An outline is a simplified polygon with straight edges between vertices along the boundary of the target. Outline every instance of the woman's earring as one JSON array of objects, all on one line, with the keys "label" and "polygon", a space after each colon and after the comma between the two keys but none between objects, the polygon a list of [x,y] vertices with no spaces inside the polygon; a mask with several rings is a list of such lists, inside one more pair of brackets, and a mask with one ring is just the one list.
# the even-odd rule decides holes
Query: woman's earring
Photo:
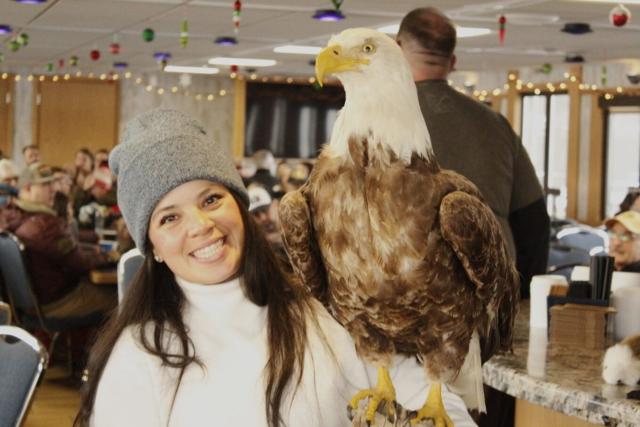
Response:
[{"label": "woman's earring", "polygon": [[156,262],[161,263],[163,262],[163,259],[156,254],[154,254],[154,258]]}]

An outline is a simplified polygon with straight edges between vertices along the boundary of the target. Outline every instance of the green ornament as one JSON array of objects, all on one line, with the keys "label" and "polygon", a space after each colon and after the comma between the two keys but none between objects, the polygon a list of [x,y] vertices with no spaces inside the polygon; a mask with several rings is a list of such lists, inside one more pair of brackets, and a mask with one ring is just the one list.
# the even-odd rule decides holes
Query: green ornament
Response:
[{"label": "green ornament", "polygon": [[17,41],[21,46],[27,46],[29,42],[29,38],[28,34],[24,33],[22,33],[18,36]]},{"label": "green ornament", "polygon": [[545,74],[550,74],[552,70],[552,64],[548,63],[544,63],[541,68],[541,72]]},{"label": "green ornament", "polygon": [[69,62],[70,66],[74,67],[77,66],[79,58],[75,55],[73,55],[72,57],[71,55]]},{"label": "green ornament", "polygon": [[0,62],[1,64],[4,60],[4,55],[1,51],[0,53]]},{"label": "green ornament", "polygon": [[155,37],[155,33],[153,29],[149,28],[145,28],[142,33],[142,37],[145,42],[149,42],[153,41]]},{"label": "green ornament", "polygon": [[11,40],[9,44],[9,47],[12,52],[16,52],[19,50],[20,46],[20,45],[17,40]]},{"label": "green ornament", "polygon": [[46,64],[46,68],[45,66],[47,72],[52,72],[54,67],[53,63],[51,62],[50,62]]},{"label": "green ornament", "polygon": [[188,29],[188,24],[187,19],[183,20],[181,25],[180,42],[181,47],[186,48],[187,45],[189,40]]}]

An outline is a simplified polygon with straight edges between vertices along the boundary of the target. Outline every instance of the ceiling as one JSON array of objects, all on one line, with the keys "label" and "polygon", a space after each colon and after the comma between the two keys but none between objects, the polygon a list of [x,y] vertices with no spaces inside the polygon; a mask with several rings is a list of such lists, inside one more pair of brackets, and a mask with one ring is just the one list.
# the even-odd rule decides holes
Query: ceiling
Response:
[{"label": "ceiling", "polygon": [[[275,67],[260,69],[258,74],[273,75],[312,75],[313,69],[309,62],[314,56],[273,53],[273,47],[285,44],[325,45],[330,35],[350,27],[363,26],[375,28],[399,22],[405,13],[413,8],[428,5],[440,8],[458,25],[490,28],[493,33],[480,37],[460,39],[457,50],[459,70],[484,71],[563,62],[566,54],[581,54],[589,63],[640,57],[640,5],[626,3],[633,19],[625,26],[617,29],[609,21],[609,12],[616,4],[611,2],[522,0],[485,1],[435,0],[429,2],[408,0],[345,0],[341,8],[347,18],[339,22],[320,22],[310,18],[316,9],[333,7],[330,0],[246,0],[242,2],[241,20],[237,46],[217,46],[213,41],[217,36],[234,36],[232,20],[233,0],[52,0],[40,5],[21,4],[11,0],[0,0],[0,24],[7,24],[29,35],[29,44],[15,52],[9,50],[10,35],[0,36],[0,50],[4,55],[0,71],[42,73],[47,63],[53,63],[56,71],[63,72],[73,71],[68,59],[74,54],[79,58],[77,70],[103,72],[111,70],[113,61],[127,62],[131,71],[151,71],[160,69],[153,57],[154,52],[167,51],[172,54],[171,64],[202,66],[213,56],[228,56],[276,59]],[[565,22],[589,22],[594,32],[579,36],[560,32]],[[189,41],[186,49],[179,46],[180,24],[185,19],[189,22]],[[501,45],[497,39],[498,18],[502,13],[507,18],[505,43]],[[156,36],[152,42],[143,42],[141,34],[146,27],[154,28]],[[108,51],[116,33],[121,52],[115,56]],[[91,61],[90,54],[91,49],[98,49],[102,55],[98,61]],[[59,68],[61,58],[65,66]]]}]

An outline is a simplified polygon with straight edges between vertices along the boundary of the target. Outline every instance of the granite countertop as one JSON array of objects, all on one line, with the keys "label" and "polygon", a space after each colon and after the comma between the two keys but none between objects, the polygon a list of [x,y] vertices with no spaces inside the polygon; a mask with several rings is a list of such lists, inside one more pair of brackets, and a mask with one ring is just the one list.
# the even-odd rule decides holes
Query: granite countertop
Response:
[{"label": "granite countertop", "polygon": [[561,347],[547,343],[546,329],[530,329],[528,302],[522,304],[518,315],[514,337],[513,354],[495,356],[483,365],[483,377],[486,384],[517,398],[529,401],[534,404],[597,424],[622,427],[640,426],[640,401],[627,399],[626,395],[634,387],[610,385],[605,383],[601,374],[601,364],[605,350],[589,350],[572,347]]}]

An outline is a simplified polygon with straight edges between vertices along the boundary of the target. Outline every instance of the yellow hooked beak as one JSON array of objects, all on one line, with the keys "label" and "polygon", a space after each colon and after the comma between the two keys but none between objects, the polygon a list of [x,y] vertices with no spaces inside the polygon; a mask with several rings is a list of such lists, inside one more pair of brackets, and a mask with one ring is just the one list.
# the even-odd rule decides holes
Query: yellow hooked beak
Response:
[{"label": "yellow hooked beak", "polygon": [[323,79],[325,75],[354,70],[361,64],[369,64],[369,60],[364,58],[359,58],[343,54],[341,45],[333,45],[327,47],[320,52],[316,58],[315,68],[316,72],[316,79],[321,87],[323,84]]}]

